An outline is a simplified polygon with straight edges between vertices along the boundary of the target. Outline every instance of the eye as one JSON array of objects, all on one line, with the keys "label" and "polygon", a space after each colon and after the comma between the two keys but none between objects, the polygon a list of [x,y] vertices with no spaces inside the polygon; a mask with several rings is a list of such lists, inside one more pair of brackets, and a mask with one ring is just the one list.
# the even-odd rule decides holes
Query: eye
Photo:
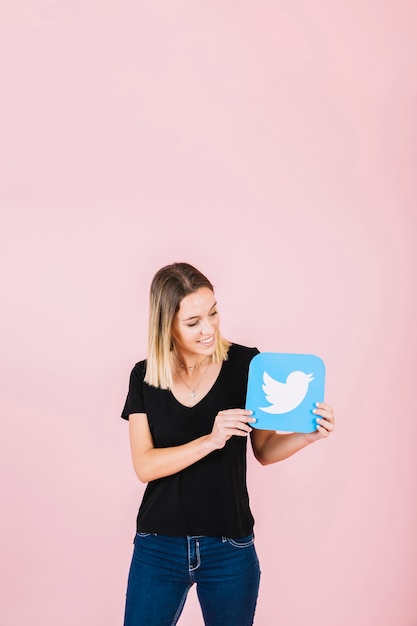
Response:
[{"label": "eye", "polygon": [[218,313],[218,311],[215,311],[211,313],[210,316],[211,317],[213,317],[217,315]]},{"label": "eye", "polygon": [[198,324],[198,320],[195,320],[197,321],[187,324],[188,327],[193,327],[197,325]]}]

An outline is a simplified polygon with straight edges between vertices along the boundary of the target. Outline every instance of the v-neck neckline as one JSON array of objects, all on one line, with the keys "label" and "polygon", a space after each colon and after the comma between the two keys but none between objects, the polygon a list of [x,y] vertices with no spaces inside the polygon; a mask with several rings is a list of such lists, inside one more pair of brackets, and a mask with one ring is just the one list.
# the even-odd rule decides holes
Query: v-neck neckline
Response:
[{"label": "v-neck neckline", "polygon": [[178,405],[184,409],[190,410],[196,408],[208,398],[218,383],[219,379],[221,378],[225,363],[225,361],[223,361],[217,376],[212,385],[208,390],[206,394],[196,403],[190,406],[188,406],[179,401],[170,388],[169,392],[171,396]]}]

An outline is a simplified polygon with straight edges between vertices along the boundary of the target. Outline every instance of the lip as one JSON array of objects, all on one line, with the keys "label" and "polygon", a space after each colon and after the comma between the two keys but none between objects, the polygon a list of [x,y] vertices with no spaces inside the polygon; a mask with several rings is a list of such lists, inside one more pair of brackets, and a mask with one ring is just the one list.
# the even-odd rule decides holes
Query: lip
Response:
[{"label": "lip", "polygon": [[208,337],[199,341],[200,344],[204,346],[209,346],[213,345],[214,341],[214,335],[210,336],[212,337]]}]

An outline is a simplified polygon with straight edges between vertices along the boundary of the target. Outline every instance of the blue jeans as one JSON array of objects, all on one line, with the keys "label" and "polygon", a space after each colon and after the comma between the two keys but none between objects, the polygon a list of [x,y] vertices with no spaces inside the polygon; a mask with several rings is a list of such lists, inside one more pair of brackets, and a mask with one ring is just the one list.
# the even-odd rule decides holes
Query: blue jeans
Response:
[{"label": "blue jeans", "polygon": [[193,536],[180,537],[159,535],[148,533],[137,533],[135,540],[134,551],[129,575],[126,599],[126,608],[124,626],[174,626],[179,619],[190,587],[196,582],[197,593],[206,626],[251,626],[253,622],[260,580],[260,571],[252,534],[242,540],[223,537]]}]

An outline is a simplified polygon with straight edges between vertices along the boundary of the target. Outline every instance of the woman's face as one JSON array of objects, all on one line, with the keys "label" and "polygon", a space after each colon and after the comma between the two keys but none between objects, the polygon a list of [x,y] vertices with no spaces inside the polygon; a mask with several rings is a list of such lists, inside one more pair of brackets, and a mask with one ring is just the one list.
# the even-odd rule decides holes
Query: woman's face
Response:
[{"label": "woman's face", "polygon": [[184,360],[195,361],[196,357],[204,358],[204,356],[209,356],[214,353],[219,326],[219,316],[217,312],[217,304],[213,292],[208,287],[202,287],[195,292],[184,297],[180,303],[180,307],[173,320],[172,334],[176,352]]}]

